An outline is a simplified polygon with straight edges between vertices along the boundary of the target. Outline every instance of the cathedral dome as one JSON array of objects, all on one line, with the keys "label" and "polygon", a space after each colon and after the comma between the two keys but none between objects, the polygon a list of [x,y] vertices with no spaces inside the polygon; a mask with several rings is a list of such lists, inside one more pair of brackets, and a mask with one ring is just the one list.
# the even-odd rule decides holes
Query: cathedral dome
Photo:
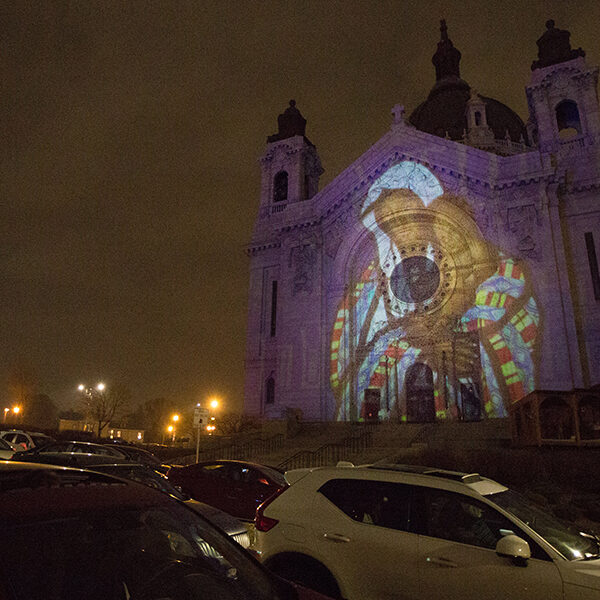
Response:
[{"label": "cathedral dome", "polygon": [[[416,108],[409,117],[410,123],[420,130],[441,137],[448,137],[453,140],[461,140],[467,130],[466,107],[471,95],[471,89],[468,83],[460,78],[459,63],[461,55],[447,35],[446,22],[441,20],[441,39],[432,61],[436,68],[436,83],[430,92],[427,99]],[[528,139],[524,122],[514,111],[504,104],[492,98],[480,96],[485,105],[487,124],[491,129],[496,139],[505,139],[507,131],[512,141],[517,142]]]}]

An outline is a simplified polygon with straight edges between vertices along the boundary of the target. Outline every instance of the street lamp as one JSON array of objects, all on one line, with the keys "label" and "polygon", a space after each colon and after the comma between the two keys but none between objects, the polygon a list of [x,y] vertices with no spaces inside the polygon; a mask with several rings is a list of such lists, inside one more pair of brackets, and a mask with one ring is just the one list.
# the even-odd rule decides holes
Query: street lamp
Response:
[{"label": "street lamp", "polygon": [[210,407],[214,410],[216,410],[219,406],[219,400],[217,399],[212,399],[210,402]]},{"label": "street lamp", "polygon": [[171,438],[171,442],[173,443],[175,438],[175,429],[173,425],[169,425],[167,428],[167,432],[170,434]]},{"label": "street lamp", "polygon": [[10,408],[6,407],[5,406],[4,411],[3,423],[6,423],[7,415],[7,414],[10,410]]}]

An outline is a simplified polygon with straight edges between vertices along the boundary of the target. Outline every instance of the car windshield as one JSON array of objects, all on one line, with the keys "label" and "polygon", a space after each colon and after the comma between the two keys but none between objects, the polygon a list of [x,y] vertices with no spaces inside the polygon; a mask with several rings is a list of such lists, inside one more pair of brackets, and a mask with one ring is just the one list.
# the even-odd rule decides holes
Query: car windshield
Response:
[{"label": "car windshield", "polygon": [[519,519],[541,536],[568,560],[581,560],[599,558],[600,544],[594,536],[582,532],[577,528],[566,523],[544,510],[535,506],[520,494],[512,490],[507,490],[486,497]]},{"label": "car windshield", "polygon": [[265,572],[242,550],[192,511],[173,502],[173,505],[163,505],[138,507],[124,506],[112,510],[82,511],[68,516],[10,525],[3,530],[0,570],[9,581],[19,600],[55,600],[69,598],[86,598],[90,600],[122,599],[157,600],[167,598],[174,600],[204,599],[237,600],[265,600],[276,596]]},{"label": "car windshield", "polygon": [[180,500],[187,500],[189,497],[184,494],[170,482],[166,476],[142,465],[123,466],[119,465],[99,465],[91,467],[91,470],[97,471],[128,479],[142,483],[150,487],[172,495]]}]

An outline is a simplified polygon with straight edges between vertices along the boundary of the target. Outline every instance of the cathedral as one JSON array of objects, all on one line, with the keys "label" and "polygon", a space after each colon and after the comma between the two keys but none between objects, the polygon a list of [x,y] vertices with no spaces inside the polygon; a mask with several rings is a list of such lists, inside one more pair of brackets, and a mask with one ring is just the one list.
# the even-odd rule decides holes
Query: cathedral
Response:
[{"label": "cathedral", "polygon": [[468,421],[507,416],[512,406],[541,391],[593,390],[592,411],[600,410],[597,387],[600,382],[600,126],[597,68],[586,63],[584,50],[571,48],[570,33],[547,21],[526,88],[529,115],[526,123],[505,104],[481,94],[460,77],[461,52],[453,45],[443,20],[434,57],[435,83],[426,99],[409,115],[400,104],[392,108],[391,126],[381,139],[320,191],[318,182],[323,171],[317,149],[306,136],[306,122],[293,100],[278,119],[278,132],[268,137],[260,162],[262,177],[259,208],[252,238],[246,249],[250,262],[250,272],[244,413],[275,420],[293,411],[307,420],[430,422],[443,419]]}]

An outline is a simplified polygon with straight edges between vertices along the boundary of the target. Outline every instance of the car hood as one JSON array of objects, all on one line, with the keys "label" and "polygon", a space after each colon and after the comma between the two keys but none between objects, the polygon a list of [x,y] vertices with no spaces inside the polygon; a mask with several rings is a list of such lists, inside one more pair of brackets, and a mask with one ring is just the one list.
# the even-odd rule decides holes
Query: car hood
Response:
[{"label": "car hood", "polygon": [[567,585],[582,587],[600,591],[600,559],[586,561],[573,561],[560,563],[559,566],[564,583]]},{"label": "car hood", "polygon": [[247,528],[245,524],[233,516],[212,506],[196,500],[191,499],[184,502],[188,505],[188,506],[203,516],[221,529],[230,536],[245,532],[247,532]]}]

